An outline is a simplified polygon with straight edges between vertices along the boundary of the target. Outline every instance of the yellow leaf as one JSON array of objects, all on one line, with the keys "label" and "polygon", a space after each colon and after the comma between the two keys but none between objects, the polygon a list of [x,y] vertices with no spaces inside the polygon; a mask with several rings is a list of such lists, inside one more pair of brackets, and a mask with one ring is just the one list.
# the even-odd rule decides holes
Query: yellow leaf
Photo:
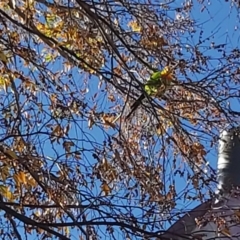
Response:
[{"label": "yellow leaf", "polygon": [[11,86],[10,85],[10,81],[8,77],[4,76],[0,76],[0,88],[2,88],[6,91],[5,92],[7,91],[7,87]]},{"label": "yellow leaf", "polygon": [[6,55],[5,56],[4,52],[0,51],[0,59],[4,64],[8,63],[8,59]]},{"label": "yellow leaf", "polygon": [[132,30],[132,31],[137,32],[141,32],[141,28],[142,29],[140,25],[137,21],[130,21],[128,25]]},{"label": "yellow leaf", "polygon": [[25,173],[21,171],[21,173],[20,171],[17,175],[16,173],[16,179],[18,182],[19,183],[27,184],[25,183],[27,183],[26,178],[26,177]]},{"label": "yellow leaf", "polygon": [[9,171],[10,171],[9,166],[4,166],[0,168],[0,172],[1,180],[4,181],[8,178],[10,174]]},{"label": "yellow leaf", "polygon": [[5,185],[0,185],[0,191],[1,195],[7,199],[8,200],[13,200],[14,199],[13,196],[12,192],[10,191],[9,187],[3,186]]},{"label": "yellow leaf", "polygon": [[106,115],[108,114],[102,116],[102,118],[103,122],[105,126],[106,127],[111,126],[109,127],[115,128],[115,124],[113,123],[116,117],[113,115]]},{"label": "yellow leaf", "polygon": [[64,230],[67,237],[71,236],[70,235],[70,232],[69,227],[64,227]]}]

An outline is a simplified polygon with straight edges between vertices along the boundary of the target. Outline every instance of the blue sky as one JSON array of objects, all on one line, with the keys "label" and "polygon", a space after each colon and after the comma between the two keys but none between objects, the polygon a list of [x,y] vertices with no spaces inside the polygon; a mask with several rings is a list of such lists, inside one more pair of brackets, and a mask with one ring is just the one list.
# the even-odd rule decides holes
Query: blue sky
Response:
[{"label": "blue sky", "polygon": [[[239,40],[239,34],[238,30],[239,24],[239,19],[237,10],[234,6],[230,8],[228,3],[220,1],[213,1],[209,5],[206,1],[206,8],[202,7],[202,5],[198,4],[198,1],[194,1],[193,11],[191,11],[190,15],[196,22],[198,26],[198,31],[191,37],[186,38],[186,35],[183,35],[184,41],[188,44],[194,45],[198,43],[200,39],[199,37],[201,34],[201,40],[205,40],[201,45],[203,50],[208,55],[212,57],[218,57],[222,55],[216,51],[211,49],[211,44],[217,45],[220,44],[226,44],[224,50],[229,51],[238,46]],[[210,149],[209,144],[206,144],[208,152],[206,159],[214,169],[216,169],[217,153],[217,143]],[[181,198],[178,202],[178,209],[181,208],[186,210],[186,208],[190,209],[194,207],[200,203],[191,201],[187,202],[183,202]],[[177,192],[181,193],[186,187],[187,183],[185,179],[176,177],[175,180],[176,182]],[[103,136],[100,130],[97,130],[97,128],[93,128],[90,133],[95,135],[98,139],[102,139]],[[239,104],[237,99],[231,99],[230,102],[232,109],[238,109],[238,104]],[[219,67],[219,61],[212,59],[212,69]],[[191,76],[196,79],[196,81],[204,77],[202,74]],[[175,1],[171,6],[178,6],[179,1]],[[167,166],[170,168],[168,170],[171,175],[171,163]],[[172,14],[171,12],[173,18],[177,13],[173,11]],[[193,197],[196,191],[192,190]],[[94,89],[96,87],[93,86],[90,88]],[[167,228],[169,225],[168,223],[165,227]],[[96,189],[97,193],[100,189]]]},{"label": "blue sky", "polygon": [[[190,39],[190,44],[194,45],[195,44],[199,43],[200,32],[202,29],[202,40],[209,38],[202,44],[203,48],[205,47],[206,54],[212,57],[219,57],[221,53],[218,54],[215,50],[211,50],[211,44],[215,44],[215,46],[219,44],[226,44],[224,49],[228,52],[235,48],[239,46],[239,15],[238,11],[234,6],[230,8],[228,3],[221,1],[208,1],[209,5],[206,0],[205,2],[206,8],[201,6],[197,1],[193,1],[193,10],[190,15],[196,22],[199,27],[199,31]],[[206,145],[207,149],[209,152],[206,157],[207,160],[214,169],[216,169],[217,159],[217,143],[211,147],[207,144]],[[194,202],[190,201],[189,204],[183,203],[180,199],[179,204],[183,204],[183,209],[186,210],[186,208],[191,209],[199,204],[199,202]],[[239,109],[239,100],[236,98],[232,98],[229,102],[232,109],[237,110]],[[179,181],[176,181],[176,185],[180,192],[186,187],[186,183],[183,179],[179,179]],[[219,61],[213,59],[212,64],[212,68],[216,67],[217,69],[219,66]],[[196,80],[203,78],[203,75],[194,75]],[[194,190],[193,193],[194,196]]]},{"label": "blue sky", "polygon": [[[200,30],[196,32],[193,37],[189,38],[187,43],[194,45],[198,43],[200,39],[199,36],[202,36],[201,40],[206,40],[202,45],[202,49],[206,52],[206,54],[212,57],[218,57],[222,55],[215,50],[211,50],[211,44],[215,44],[215,46],[219,44],[226,44],[224,49],[228,52],[234,48],[238,47],[240,34],[239,33],[239,14],[237,9],[233,5],[230,9],[229,3],[222,1],[204,1],[205,8],[197,1],[193,1],[193,10],[190,14],[191,18],[195,20]],[[208,148],[209,152],[207,156],[207,160],[209,161],[210,165],[216,169],[217,154],[216,150],[218,145],[214,145],[212,149]],[[231,99],[230,102],[231,108],[237,110],[239,107],[239,103],[237,99]],[[177,182],[179,189],[183,189],[187,183],[181,180]],[[212,59],[212,68],[216,67],[217,69],[219,66],[219,61]],[[203,75],[192,76],[197,80],[203,79]],[[172,6],[177,5],[182,1],[175,1]],[[199,203],[192,203],[190,206],[192,208]]]},{"label": "blue sky", "polygon": [[[211,49],[211,44],[226,44],[225,49],[228,51],[237,46],[239,42],[238,30],[233,29],[238,26],[238,20],[236,8],[229,8],[229,4],[221,1],[216,1],[210,4],[206,3],[206,8],[202,8],[195,0],[193,10],[190,15],[196,22],[198,26],[198,31],[191,37],[183,35],[184,41],[188,44],[194,45],[200,42],[198,40],[204,40],[202,47],[203,51],[206,51],[206,55],[219,57],[221,53],[217,53],[217,51]],[[102,143],[104,139],[104,134],[102,130],[95,126],[90,130],[87,129],[87,123],[83,121],[82,127],[86,129],[85,132],[91,140]],[[84,100],[92,103],[96,100],[91,99],[93,95],[98,92],[97,86],[98,82],[93,77],[91,81],[89,81],[89,92]],[[217,145],[214,145],[212,149],[209,149],[209,144],[205,144],[208,148],[209,152],[206,158],[214,169],[216,169],[216,165],[217,155],[216,151]],[[199,202],[187,201],[183,201],[181,197],[178,201],[177,209],[182,209],[186,210],[186,208],[190,209],[199,204]],[[178,177],[175,177],[177,192],[180,194],[186,187],[191,188],[191,185],[187,185],[186,179]],[[104,92],[101,92],[98,98],[98,102],[102,102],[101,108],[105,109],[110,107],[111,103],[105,100]],[[90,153],[86,153],[83,160],[85,164],[93,164],[93,159]],[[85,140],[86,136],[83,132],[71,131],[72,137],[75,136]],[[95,182],[95,187],[91,191],[97,195],[101,193],[100,182]],[[231,105],[233,109],[237,109],[238,105],[237,100],[231,100]],[[78,143],[84,148],[91,148],[91,146],[87,143]],[[212,60],[212,68],[218,67],[219,62]],[[192,76],[197,81],[203,77],[201,74]],[[168,163],[169,170],[169,174],[172,174],[171,169],[172,165]],[[193,196],[197,193],[192,188],[192,194]],[[141,216],[141,211],[134,213]],[[177,13],[173,11],[171,14],[175,16]],[[112,135],[113,130],[107,131]],[[164,226],[167,228],[169,223]],[[135,201],[131,201],[133,205]],[[201,39],[199,38],[201,33]],[[181,1],[176,1],[177,3]],[[190,77],[191,73],[189,73]]]},{"label": "blue sky", "polygon": [[[193,1],[194,7],[190,14],[191,18],[195,19],[198,26],[198,31],[191,37],[184,35],[182,36],[186,44],[194,45],[199,42],[199,36],[202,29],[202,40],[208,38],[202,45],[202,49],[209,55],[218,57],[222,53],[218,53],[214,50],[211,50],[211,44],[226,44],[225,49],[229,51],[238,46],[240,36],[238,26],[239,28],[239,18],[237,10],[235,7],[230,8],[227,2],[214,0],[209,3],[205,1],[203,5],[199,4],[197,0]],[[89,151],[94,147],[85,141],[90,141],[97,143],[94,145],[97,146],[99,142],[101,147],[106,136],[103,130],[99,127],[94,126],[89,130],[87,121],[83,121],[79,118],[76,118],[79,125],[79,127],[73,126],[69,134],[78,148],[80,148],[75,150],[87,149],[90,150],[84,153],[80,161],[73,161],[71,165],[80,165],[81,170],[87,174],[88,168],[83,166],[90,166],[98,162],[92,157],[92,153]],[[73,71],[73,78],[77,85],[78,90],[82,90],[89,89],[83,100],[93,106],[96,102],[101,103],[101,110],[105,109],[109,110],[114,105],[110,101],[106,100],[104,91],[99,93],[98,85],[99,81],[92,76],[81,72],[75,68]],[[63,149],[61,146],[54,149],[50,148],[50,141],[45,141],[44,145],[46,154],[53,158],[64,153]],[[216,152],[217,145],[214,145],[212,149],[208,149],[209,151],[207,159],[212,167],[216,168],[217,153]],[[83,189],[97,196],[101,194],[100,182],[95,180],[93,188],[91,189],[87,187]],[[186,180],[182,178],[176,177],[175,181],[176,181],[177,192],[181,193],[186,188]],[[199,204],[196,202],[183,202],[181,198],[178,202],[178,207],[186,210],[186,207],[190,209]],[[56,62],[54,66],[52,66],[52,70],[57,71],[61,69],[63,65],[62,60]],[[239,108],[239,103],[237,99],[231,99],[231,107],[236,110]],[[46,98],[47,94],[41,94],[37,95],[42,102],[47,104]],[[182,1],[177,0],[172,3],[172,7],[177,7]],[[60,98],[66,98],[66,103],[67,105],[68,94],[66,90]],[[217,68],[219,63],[213,60],[212,63],[212,68]],[[196,79],[196,81],[202,78],[202,74],[191,76]],[[171,164],[168,165],[167,175],[172,173],[171,170]],[[107,130],[108,134],[113,134],[117,131],[111,129]],[[172,11],[170,14],[172,18],[175,18],[176,12]],[[64,80],[66,85],[70,78],[66,77],[62,79]],[[93,97],[96,93],[100,95],[95,99]],[[89,218],[94,217],[94,213],[90,213]],[[54,171],[58,170],[57,166],[54,165]],[[49,161],[49,166],[51,166],[53,161]],[[136,215],[141,214],[140,210],[139,212],[135,212]],[[48,106],[46,106],[46,112],[49,111]],[[206,9],[202,6],[206,3]],[[76,237],[71,239],[78,239],[77,234]],[[170,224],[166,224],[166,229]],[[102,236],[105,240],[104,234],[104,231]],[[126,204],[125,199],[122,203]],[[80,131],[80,129],[84,129],[84,131]],[[130,203],[134,204],[134,200]],[[36,239],[35,235],[32,239]],[[121,193],[121,188],[118,192]],[[88,203],[87,199],[85,203]],[[193,190],[193,195],[195,194]]]}]

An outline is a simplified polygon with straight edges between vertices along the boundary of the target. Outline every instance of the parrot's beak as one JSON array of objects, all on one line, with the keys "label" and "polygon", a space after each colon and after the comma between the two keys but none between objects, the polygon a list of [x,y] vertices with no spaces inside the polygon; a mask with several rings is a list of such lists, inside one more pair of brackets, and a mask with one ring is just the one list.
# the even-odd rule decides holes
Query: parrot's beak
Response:
[{"label": "parrot's beak", "polygon": [[165,67],[161,73],[161,77],[165,78],[166,80],[171,82],[174,78],[173,74],[171,69],[167,66],[168,67]]}]

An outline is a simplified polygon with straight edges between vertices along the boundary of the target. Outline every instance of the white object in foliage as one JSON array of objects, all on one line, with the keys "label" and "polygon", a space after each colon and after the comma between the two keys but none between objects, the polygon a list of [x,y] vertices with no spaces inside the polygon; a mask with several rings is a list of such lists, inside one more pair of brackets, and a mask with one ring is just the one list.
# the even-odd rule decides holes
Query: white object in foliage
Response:
[{"label": "white object in foliage", "polygon": [[215,201],[215,205],[221,204],[221,201],[224,201],[224,198],[228,196],[229,193],[232,189],[240,186],[240,127],[234,128],[228,131],[223,131],[220,137],[219,143],[218,166],[218,189],[217,191],[218,197]]},{"label": "white object in foliage", "polygon": [[169,228],[165,234],[161,235],[159,239],[166,240],[185,240],[189,239],[200,240],[216,240],[214,239],[225,240],[229,239],[236,240],[240,239],[240,190],[237,189],[240,187],[240,127],[233,128],[228,131],[223,131],[220,136],[218,158],[218,174],[217,178],[218,180],[217,195],[216,199],[212,199],[200,205],[188,213],[180,219],[172,226]]}]

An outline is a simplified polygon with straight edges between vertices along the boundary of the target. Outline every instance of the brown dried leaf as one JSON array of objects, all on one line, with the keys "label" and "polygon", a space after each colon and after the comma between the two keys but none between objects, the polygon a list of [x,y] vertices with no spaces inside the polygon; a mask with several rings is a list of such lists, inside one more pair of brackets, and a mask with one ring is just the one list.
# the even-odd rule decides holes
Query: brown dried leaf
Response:
[{"label": "brown dried leaf", "polygon": [[105,183],[104,182],[101,186],[102,191],[104,192],[105,196],[109,195],[109,194],[111,191],[110,187]]}]

